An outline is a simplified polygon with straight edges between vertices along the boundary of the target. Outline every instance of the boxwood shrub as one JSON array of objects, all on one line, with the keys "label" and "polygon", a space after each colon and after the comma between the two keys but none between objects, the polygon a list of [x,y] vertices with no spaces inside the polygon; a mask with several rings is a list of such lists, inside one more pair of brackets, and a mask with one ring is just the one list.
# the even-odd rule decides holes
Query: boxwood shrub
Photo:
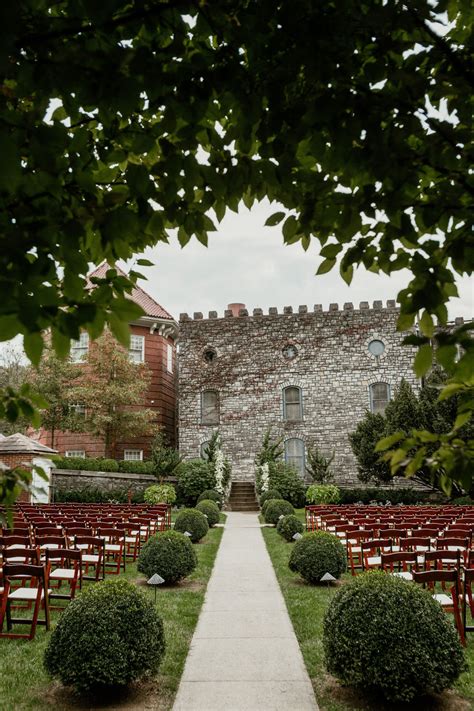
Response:
[{"label": "boxwood shrub", "polygon": [[300,508],[305,506],[305,494],[306,488],[298,472],[290,466],[281,462],[277,462],[270,465],[269,484],[269,489],[275,489],[281,493],[281,498],[289,502],[296,508]]},{"label": "boxwood shrub", "polygon": [[294,515],[289,514],[278,520],[277,525],[277,530],[280,535],[286,540],[290,542],[294,542],[293,536],[297,533],[302,534],[304,530],[304,526],[302,522]]},{"label": "boxwood shrub", "polygon": [[50,676],[58,678],[64,685],[73,687],[80,692],[124,686],[140,678],[157,672],[165,650],[165,644],[162,620],[150,599],[134,585],[122,579],[102,582],[88,588],[68,605],[62,614],[56,627],[51,634],[44,655],[44,665]]},{"label": "boxwood shrub", "polygon": [[270,499],[266,501],[264,513],[265,522],[271,524],[276,525],[281,515],[284,516],[295,513],[292,505],[289,502],[282,499]]},{"label": "boxwood shrub", "polygon": [[196,505],[196,509],[202,513],[206,516],[209,527],[213,527],[219,522],[220,514],[219,508],[215,502],[210,500],[202,500]]},{"label": "boxwood shrub", "polygon": [[202,512],[195,509],[188,509],[184,508],[178,514],[175,523],[175,530],[182,533],[189,532],[191,535],[191,540],[194,544],[199,541],[208,533],[209,527],[208,521]]},{"label": "boxwood shrub", "polygon": [[83,458],[54,456],[53,459],[55,467],[59,469],[81,470],[88,471],[92,471],[115,472],[119,471],[119,465],[117,461],[113,459],[101,458]]},{"label": "boxwood shrub", "polygon": [[329,573],[337,579],[346,571],[347,564],[345,548],[337,537],[325,531],[317,531],[305,534],[302,539],[298,540],[292,550],[289,561],[289,566],[292,571],[298,573],[307,581],[312,584],[319,583],[325,574]]},{"label": "boxwood shrub", "polygon": [[149,578],[157,572],[166,582],[171,584],[179,581],[191,574],[197,565],[197,557],[193,546],[189,538],[182,533],[174,530],[170,530],[158,533],[150,537],[143,546],[139,554],[137,567],[138,571],[143,573]]},{"label": "boxwood shrub", "polygon": [[[61,502],[96,503],[107,503],[111,502],[124,503],[128,503],[128,496],[129,488],[111,489],[102,489],[95,487],[86,486],[81,488],[63,490],[58,488],[54,493],[54,502]],[[143,503],[143,492],[139,491],[132,491],[131,503]]]},{"label": "boxwood shrub", "polygon": [[213,501],[217,504],[219,508],[222,508],[223,501],[221,495],[215,489],[209,489],[202,492],[198,498],[198,503],[204,500],[209,500]]},{"label": "boxwood shrub", "polygon": [[120,460],[118,462],[119,472],[152,475],[155,473],[154,469],[154,463],[150,460],[140,461]]},{"label": "boxwood shrub", "polygon": [[272,499],[280,499],[284,498],[279,490],[275,489],[268,489],[268,490],[262,493],[259,497],[259,502],[262,509],[264,505],[267,500]]},{"label": "boxwood shrub", "polygon": [[347,684],[381,693],[387,700],[395,702],[408,702],[429,693],[437,693],[449,687],[466,668],[463,651],[452,621],[428,592],[419,586],[383,572],[371,572],[356,577],[336,593],[329,606],[324,621],[323,643],[328,671]]}]

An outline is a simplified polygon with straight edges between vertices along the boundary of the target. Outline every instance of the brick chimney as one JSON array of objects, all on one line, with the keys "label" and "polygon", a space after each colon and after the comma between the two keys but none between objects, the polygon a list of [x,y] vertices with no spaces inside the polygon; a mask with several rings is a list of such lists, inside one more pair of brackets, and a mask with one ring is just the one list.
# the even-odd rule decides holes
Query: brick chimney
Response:
[{"label": "brick chimney", "polygon": [[244,303],[229,303],[227,309],[232,311],[232,315],[237,318],[241,309],[245,309],[246,307]]}]

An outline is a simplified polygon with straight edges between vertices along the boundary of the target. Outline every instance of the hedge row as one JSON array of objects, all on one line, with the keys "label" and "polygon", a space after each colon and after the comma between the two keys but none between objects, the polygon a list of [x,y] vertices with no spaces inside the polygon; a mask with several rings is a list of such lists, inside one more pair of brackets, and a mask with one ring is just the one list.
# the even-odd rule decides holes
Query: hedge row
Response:
[{"label": "hedge row", "polygon": [[105,458],[94,458],[88,457],[84,458],[66,457],[58,457],[53,457],[56,468],[61,469],[109,472],[118,472],[144,474],[154,474],[154,466],[152,461],[131,461],[117,460]]}]

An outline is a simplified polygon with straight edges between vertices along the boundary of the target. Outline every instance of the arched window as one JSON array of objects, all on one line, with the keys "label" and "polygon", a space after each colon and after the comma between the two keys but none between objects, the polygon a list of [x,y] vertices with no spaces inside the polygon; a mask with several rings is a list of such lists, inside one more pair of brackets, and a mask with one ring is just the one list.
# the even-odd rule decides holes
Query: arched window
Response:
[{"label": "arched window", "polygon": [[390,399],[390,388],[389,384],[382,382],[378,382],[370,385],[369,389],[370,401],[370,409],[372,413],[379,413],[382,415]]},{"label": "arched window", "polygon": [[201,393],[201,424],[208,425],[215,425],[219,423],[219,395],[217,391],[213,390],[206,390]]},{"label": "arched window", "polygon": [[285,462],[292,467],[302,476],[304,476],[305,468],[305,449],[304,440],[297,438],[290,438],[285,441]]},{"label": "arched window", "polygon": [[285,387],[283,391],[283,418],[287,421],[298,421],[303,419],[302,396],[302,392],[300,388],[295,386]]},{"label": "arched window", "polygon": [[210,440],[207,441],[203,442],[202,442],[200,446],[200,456],[203,460],[207,461],[209,457],[208,449],[209,443],[210,445]]}]

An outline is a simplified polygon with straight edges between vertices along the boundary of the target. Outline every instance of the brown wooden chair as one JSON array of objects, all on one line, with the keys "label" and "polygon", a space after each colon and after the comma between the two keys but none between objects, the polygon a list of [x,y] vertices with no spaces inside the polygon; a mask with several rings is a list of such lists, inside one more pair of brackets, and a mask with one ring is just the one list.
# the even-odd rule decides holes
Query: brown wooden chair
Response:
[{"label": "brown wooden chair", "polygon": [[[46,549],[45,554],[46,563],[50,565],[50,572],[49,579],[51,584],[51,588],[49,598],[57,600],[65,600],[69,601],[74,599],[77,586],[82,587],[82,551],[78,549],[61,549]],[[67,584],[69,588],[67,594],[62,587],[63,582]],[[63,609],[60,605],[53,608],[51,605],[51,609]],[[55,587],[52,586],[56,583]]]},{"label": "brown wooden chair", "polygon": [[397,551],[393,552],[381,552],[381,569],[391,574],[409,581],[413,580],[412,571],[417,569],[418,561],[417,553],[412,551]]},{"label": "brown wooden chair", "polygon": [[[50,624],[48,578],[49,568],[44,565],[34,565],[26,563],[6,563],[3,568],[4,588],[0,609],[0,637],[5,637],[18,639],[20,638],[32,640],[35,635],[37,625],[45,625],[49,631]],[[29,618],[24,617],[12,618],[11,613],[12,603],[25,602],[33,604],[33,616]],[[24,580],[25,576],[30,579],[30,586],[13,588],[11,583],[19,578]],[[24,634],[12,631],[14,625],[23,625],[30,624],[30,630],[28,634]],[[39,613],[42,605],[44,609],[44,620],[39,620]],[[6,618],[7,631],[3,633],[3,626]]]},{"label": "brown wooden chair", "polygon": [[[82,580],[97,582],[105,579],[105,542],[103,538],[92,536],[80,536],[78,535],[74,537],[74,548],[82,551]],[[89,575],[89,569],[92,567],[94,571],[94,575]]]},{"label": "brown wooden chair", "polygon": [[[453,614],[456,626],[463,646],[466,646],[464,631],[464,626],[461,617],[459,604],[460,596],[459,573],[458,569],[454,568],[450,570],[436,570],[420,571],[412,570],[413,582],[421,584],[430,590],[435,600],[439,602],[445,612]],[[445,592],[439,593],[436,592],[436,583],[441,583],[444,585],[451,583],[450,592],[449,596]]]}]

